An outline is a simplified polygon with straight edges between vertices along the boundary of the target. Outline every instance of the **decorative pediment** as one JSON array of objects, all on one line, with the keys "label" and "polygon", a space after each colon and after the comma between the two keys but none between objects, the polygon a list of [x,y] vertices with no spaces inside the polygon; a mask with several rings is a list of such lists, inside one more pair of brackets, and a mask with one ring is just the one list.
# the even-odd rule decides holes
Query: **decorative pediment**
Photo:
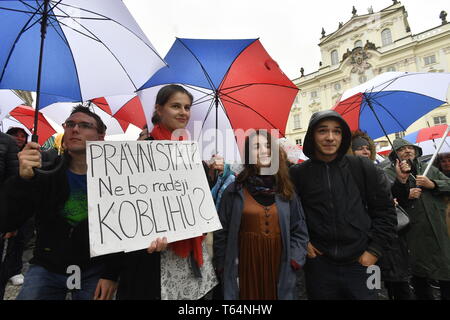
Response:
[{"label": "decorative pediment", "polygon": [[[394,12],[402,10],[403,6],[399,6],[394,8],[372,14],[368,14],[360,16],[356,15],[352,17],[349,21],[344,24],[333,33],[326,36],[321,39],[321,45],[328,43],[338,38],[343,35],[353,32],[359,29],[364,26],[369,25],[370,29],[378,29],[384,26],[391,26],[395,22],[397,18],[394,18],[381,24],[380,21],[384,19],[386,16],[390,15]],[[356,39],[356,35],[351,37]]]}]

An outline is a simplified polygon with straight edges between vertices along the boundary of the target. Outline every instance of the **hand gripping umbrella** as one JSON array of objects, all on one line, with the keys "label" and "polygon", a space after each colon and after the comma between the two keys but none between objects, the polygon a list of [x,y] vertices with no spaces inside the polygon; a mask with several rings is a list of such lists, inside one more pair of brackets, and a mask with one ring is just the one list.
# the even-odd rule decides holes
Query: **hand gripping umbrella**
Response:
[{"label": "hand gripping umbrella", "polygon": [[[195,122],[200,122],[202,131],[212,128],[216,130],[215,153],[218,149],[217,130],[236,130],[241,129],[245,131],[251,128],[258,129],[277,129],[284,136],[287,119],[298,89],[286,76],[281,70],[278,65],[268,54],[258,39],[228,40],[187,39],[177,38],[165,58],[169,66],[162,68],[142,86],[139,92],[147,119],[151,118],[152,109],[155,101],[154,96],[154,90],[144,89],[167,84],[176,83],[186,86],[195,97],[191,111],[191,120],[188,125],[190,133]],[[194,132],[194,139],[199,138],[199,132]],[[150,90],[150,99],[146,95],[146,91]]]},{"label": "hand gripping umbrella", "polygon": [[333,109],[341,114],[352,130],[360,129],[367,132],[369,136],[375,139],[385,135],[393,149],[388,134],[404,131],[414,122],[424,115],[446,102],[448,89],[450,84],[450,73],[424,73],[402,72],[386,72],[354,88],[345,91],[340,101]]},{"label": "hand gripping umbrella", "polygon": [[[37,92],[37,110],[54,102],[84,101],[97,97],[132,93],[138,88],[157,70],[165,64],[156,52],[152,45],[135,21],[121,0],[0,0],[0,89],[18,89]],[[37,119],[34,128],[34,135],[37,135]]]}]

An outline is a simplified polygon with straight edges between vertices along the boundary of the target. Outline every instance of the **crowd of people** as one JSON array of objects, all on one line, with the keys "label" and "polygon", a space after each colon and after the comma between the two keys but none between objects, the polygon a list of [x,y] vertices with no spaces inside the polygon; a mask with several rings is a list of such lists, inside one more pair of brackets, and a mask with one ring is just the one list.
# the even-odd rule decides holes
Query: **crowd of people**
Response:
[{"label": "crowd of people", "polygon": [[[242,170],[234,173],[219,154],[203,165],[222,227],[214,233],[170,243],[163,237],[151,242],[147,249],[90,258],[88,221],[86,141],[103,141],[107,129],[100,117],[83,105],[75,107],[63,125],[62,154],[56,150],[42,151],[38,143],[28,142],[25,130],[14,128],[0,135],[0,219],[1,243],[8,247],[2,255],[0,292],[2,297],[7,280],[22,284],[17,300],[62,300],[70,290],[73,300],[187,300],[208,299],[261,300],[297,300],[300,294],[299,279],[304,279],[307,298],[312,300],[377,299],[379,287],[370,284],[372,266],[377,266],[380,277],[392,300],[435,299],[431,285],[439,287],[441,300],[450,300],[450,226],[449,222],[450,172],[450,154],[439,155],[427,175],[423,175],[426,165],[421,160],[421,149],[402,139],[396,139],[387,164],[375,164],[375,144],[368,135],[360,131],[352,132],[344,119],[334,110],[321,111],[312,115],[305,138],[303,152],[310,159],[300,164],[289,163],[286,153],[269,131],[256,129],[245,138]],[[145,126],[138,140],[184,140],[183,133],[190,119],[193,96],[183,86],[169,85],[162,88],[157,94],[151,130]],[[36,242],[30,266],[23,279],[21,273],[23,248],[35,232]],[[81,285],[77,288],[68,288],[67,266],[77,265],[81,270]],[[408,223],[399,222],[399,214],[406,212]],[[268,174],[266,169],[275,165],[279,169]]]}]

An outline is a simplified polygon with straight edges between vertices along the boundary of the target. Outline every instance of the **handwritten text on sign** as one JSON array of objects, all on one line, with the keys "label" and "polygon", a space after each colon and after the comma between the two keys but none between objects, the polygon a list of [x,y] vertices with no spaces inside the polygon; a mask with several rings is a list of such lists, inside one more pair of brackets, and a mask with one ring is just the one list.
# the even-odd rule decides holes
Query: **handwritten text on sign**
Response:
[{"label": "handwritten text on sign", "polygon": [[138,141],[125,142],[111,141],[105,142],[96,141],[87,143],[89,227],[91,257],[121,251],[127,252],[147,248],[154,239],[166,236],[169,242],[195,237],[207,232],[211,232],[221,228],[200,157],[197,143],[190,141]]}]

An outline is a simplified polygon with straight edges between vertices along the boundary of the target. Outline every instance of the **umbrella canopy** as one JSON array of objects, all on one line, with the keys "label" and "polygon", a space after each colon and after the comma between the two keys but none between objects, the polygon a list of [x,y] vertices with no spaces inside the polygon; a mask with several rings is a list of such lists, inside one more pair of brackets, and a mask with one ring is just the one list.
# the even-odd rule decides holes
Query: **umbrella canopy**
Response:
[{"label": "umbrella canopy", "polygon": [[345,91],[340,101],[333,109],[341,114],[349,125],[352,131],[358,129],[366,131],[373,140],[385,135],[406,130],[410,125],[424,115],[446,102],[450,79],[450,73],[430,73],[386,72],[354,88]]},{"label": "umbrella canopy", "polygon": [[98,97],[132,93],[138,88],[157,70],[165,64],[127,9],[122,0],[98,0],[94,1],[74,0],[40,0],[26,1],[0,0],[0,89],[18,89],[37,92],[37,108],[39,109],[54,102],[84,101]]},{"label": "umbrella canopy", "polygon": [[[98,106],[92,103],[88,103],[84,104],[91,109],[91,111],[95,113],[100,116],[100,117],[107,127],[106,134],[108,135],[121,134],[125,133],[129,125],[126,121],[116,119],[112,117],[112,113],[109,106]],[[40,110],[44,115],[53,121],[60,125],[69,117],[73,107],[77,105],[76,103],[55,103],[45,107]]]},{"label": "umbrella canopy", "polygon": [[[210,129],[219,130],[226,141],[224,133],[228,131],[255,129],[276,129],[284,136],[287,119],[298,89],[286,76],[281,70],[278,65],[268,54],[258,39],[228,40],[188,39],[177,38],[165,58],[169,66],[161,69],[144,84],[140,90],[173,83],[183,84],[195,96],[191,112],[191,118],[188,128],[196,141],[200,136],[200,130],[193,130],[195,125],[203,132]],[[155,98],[157,90],[147,90],[139,92],[147,119],[149,124],[154,108]],[[242,140],[244,135],[239,133],[238,140]],[[223,154],[226,161],[229,155]],[[221,149],[216,145],[216,151]]]},{"label": "umbrella canopy", "polygon": [[[448,125],[444,124],[426,128],[424,128],[410,134],[406,135],[403,139],[404,139],[422,148],[423,155],[434,154],[436,150],[444,135]],[[450,152],[450,140],[448,137],[450,134],[450,132],[445,139],[445,140],[440,151],[440,153]]]},{"label": "umbrella canopy", "polygon": [[141,101],[139,97],[135,95],[121,95],[117,96],[97,98],[90,101],[105,111],[109,110],[108,114],[110,114],[120,122],[125,123],[132,124],[141,129],[146,125],[146,120],[143,108]]},{"label": "umbrella canopy", "polygon": [[19,105],[23,104],[24,102],[14,91],[10,90],[0,90],[0,120],[4,119],[9,113],[12,110]]},{"label": "umbrella canopy", "polygon": [[448,126],[448,125],[444,124],[442,125],[437,125],[432,127],[424,128],[412,133],[405,136],[404,139],[412,143],[417,143],[429,140],[436,140],[434,139],[442,138]]},{"label": "umbrella canopy", "polygon": [[[29,106],[20,105],[12,110],[11,109],[10,116],[14,122],[14,119],[19,122],[28,129],[29,132],[33,132],[32,131],[34,124],[35,109]],[[56,131],[43,114],[40,111],[38,119],[39,121],[40,133],[38,143],[42,145],[49,137],[56,133]]]}]

